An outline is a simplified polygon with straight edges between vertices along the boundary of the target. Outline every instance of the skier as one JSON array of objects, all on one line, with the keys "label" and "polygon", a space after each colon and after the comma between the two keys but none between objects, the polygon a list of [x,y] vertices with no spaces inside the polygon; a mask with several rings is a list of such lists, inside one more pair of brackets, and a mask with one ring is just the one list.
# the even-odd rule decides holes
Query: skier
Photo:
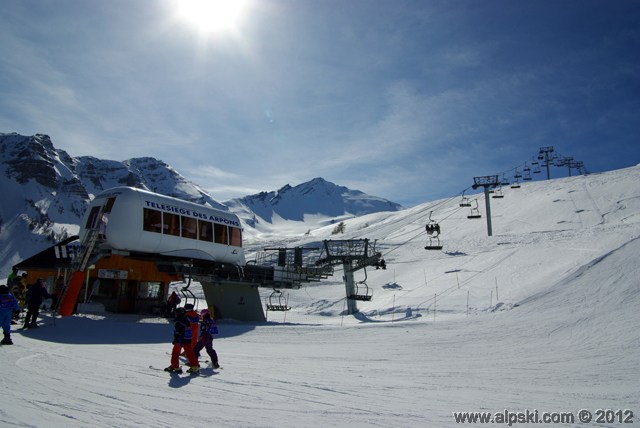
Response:
[{"label": "skier", "polygon": [[21,313],[24,311],[26,303],[25,298],[26,300],[27,278],[27,273],[23,272],[21,276],[14,279],[14,283],[7,286],[11,287],[11,291],[14,296],[18,301],[19,306],[19,310],[14,312],[13,319],[18,320]]},{"label": "skier", "polygon": [[186,316],[189,320],[192,333],[191,340],[192,340],[191,345],[192,349],[194,348],[198,339],[199,321],[199,317],[198,313],[194,309],[194,304],[187,303],[184,307],[186,311]]},{"label": "skier", "polygon": [[213,368],[218,369],[219,367],[217,354],[212,345],[213,339],[213,335],[218,333],[217,325],[215,321],[211,316],[209,309],[204,308],[201,312],[202,320],[200,324],[200,336],[194,349],[194,353],[197,359],[200,357],[200,352],[204,347],[208,355],[210,356]]},{"label": "skier", "polygon": [[173,348],[171,358],[171,365],[163,370],[174,373],[181,373],[182,371],[179,364],[180,351],[184,348],[185,353],[189,361],[190,367],[187,371],[189,373],[199,373],[199,368],[198,361],[194,354],[191,345],[192,331],[190,327],[190,323],[186,316],[184,308],[180,307],[175,310],[176,316],[174,324],[174,333]]},{"label": "skier", "polygon": [[27,314],[25,318],[25,322],[23,328],[34,328],[38,327],[37,320],[41,304],[42,305],[43,298],[49,298],[51,297],[47,290],[42,278],[38,278],[35,284],[33,284],[28,287],[26,295],[27,299]]},{"label": "skier", "polygon": [[13,344],[10,336],[12,315],[15,310],[19,310],[19,306],[15,297],[9,292],[9,288],[5,285],[0,285],[0,323],[2,326],[4,337],[0,342],[0,344],[5,344],[9,345]]}]

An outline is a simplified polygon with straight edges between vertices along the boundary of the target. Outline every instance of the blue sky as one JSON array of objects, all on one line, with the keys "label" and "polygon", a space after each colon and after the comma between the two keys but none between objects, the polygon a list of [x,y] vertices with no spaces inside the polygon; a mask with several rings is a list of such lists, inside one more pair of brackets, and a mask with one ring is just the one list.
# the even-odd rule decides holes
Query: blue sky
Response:
[{"label": "blue sky", "polygon": [[[117,160],[146,156],[160,158],[222,201],[319,177],[409,206],[456,194],[472,184],[472,177],[509,171],[536,155],[540,146],[554,146],[559,153],[583,161],[590,173],[635,165],[640,162],[640,1],[538,0],[436,1],[368,0],[247,0],[234,25],[226,30],[205,31],[180,14],[175,0],[39,0],[3,0],[0,15],[0,132],[51,135],[54,145],[74,156],[88,155]],[[567,169],[552,168],[552,176],[567,175]]]}]

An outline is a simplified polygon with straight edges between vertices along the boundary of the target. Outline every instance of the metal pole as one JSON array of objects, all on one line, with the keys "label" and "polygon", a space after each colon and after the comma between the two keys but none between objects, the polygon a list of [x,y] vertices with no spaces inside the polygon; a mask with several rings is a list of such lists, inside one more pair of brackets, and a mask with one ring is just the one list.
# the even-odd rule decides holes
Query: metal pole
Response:
[{"label": "metal pole", "polygon": [[549,151],[545,152],[546,165],[547,175],[547,179],[550,180],[550,168],[549,155]]},{"label": "metal pole", "polygon": [[395,293],[393,296],[393,301],[392,318],[392,323],[395,319]]},{"label": "metal pole", "polygon": [[490,203],[489,188],[488,186],[484,186],[485,201],[486,211],[487,224],[488,236],[492,236],[492,229],[491,214]]},{"label": "metal pole", "polygon": [[466,313],[467,319],[469,315],[469,295],[470,291],[468,289],[467,296]]},{"label": "metal pole", "polygon": [[346,291],[347,303],[347,314],[351,315],[356,313],[358,311],[355,300],[349,297],[355,295],[355,291],[354,272],[351,261],[346,262],[346,260],[343,264],[344,272],[344,278]]}]

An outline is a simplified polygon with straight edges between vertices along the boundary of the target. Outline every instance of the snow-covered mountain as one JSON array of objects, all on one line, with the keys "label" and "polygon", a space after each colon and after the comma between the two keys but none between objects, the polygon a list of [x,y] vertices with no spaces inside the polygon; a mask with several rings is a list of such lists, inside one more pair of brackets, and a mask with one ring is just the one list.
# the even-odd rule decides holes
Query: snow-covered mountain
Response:
[{"label": "snow-covered mountain", "polygon": [[337,185],[319,177],[293,187],[288,184],[276,191],[264,192],[227,201],[225,203],[230,209],[243,217],[248,224],[253,225],[259,220],[253,217],[254,215],[267,222],[273,223],[276,218],[293,221],[304,222],[308,217],[320,216],[334,219],[344,217],[354,217],[377,212],[402,210],[402,206],[388,200],[366,194],[358,190],[352,190],[346,187]]},{"label": "snow-covered mountain", "polygon": [[77,232],[81,218],[89,201],[101,191],[117,186],[132,186],[225,210],[237,211],[247,226],[255,226],[257,216],[270,223],[277,216],[286,220],[301,221],[309,214],[330,220],[401,208],[398,204],[335,185],[319,178],[295,187],[287,185],[277,192],[264,193],[230,201],[228,207],[213,198],[199,186],[188,180],[173,168],[162,161],[151,157],[135,158],[123,161],[105,160],[89,156],[72,157],[66,151],[55,148],[49,136],[42,134],[25,136],[14,133],[0,133],[0,183],[3,199],[0,209],[0,275],[6,275],[12,265]]}]

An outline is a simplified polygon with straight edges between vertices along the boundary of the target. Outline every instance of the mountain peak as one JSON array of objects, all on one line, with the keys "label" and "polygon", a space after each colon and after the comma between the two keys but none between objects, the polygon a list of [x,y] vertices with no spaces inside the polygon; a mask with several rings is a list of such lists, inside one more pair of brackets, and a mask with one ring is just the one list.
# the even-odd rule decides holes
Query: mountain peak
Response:
[{"label": "mountain peak", "polygon": [[268,222],[272,222],[274,214],[286,220],[304,221],[305,215],[320,215],[330,217],[336,217],[348,215],[357,216],[383,211],[396,211],[402,209],[402,206],[382,198],[368,195],[360,191],[337,185],[319,177],[317,177],[309,181],[292,187],[288,184],[276,191],[264,192],[224,202],[231,210],[244,212],[243,217],[250,220],[257,216]]}]

